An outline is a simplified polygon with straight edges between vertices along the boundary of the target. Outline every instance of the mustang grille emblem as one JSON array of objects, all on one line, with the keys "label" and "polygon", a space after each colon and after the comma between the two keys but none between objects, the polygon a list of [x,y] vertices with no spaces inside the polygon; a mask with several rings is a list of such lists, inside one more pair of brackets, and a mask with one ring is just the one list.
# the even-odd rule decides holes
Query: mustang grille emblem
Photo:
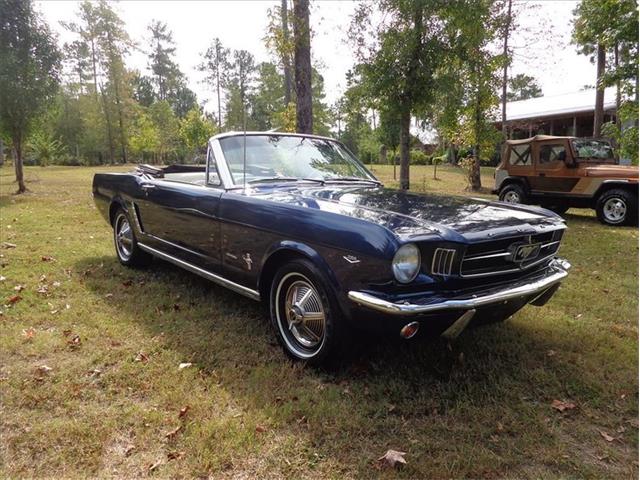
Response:
[{"label": "mustang grille emblem", "polygon": [[518,263],[534,259],[538,257],[541,248],[541,244],[537,243],[536,244],[528,243],[520,243],[512,245],[512,251],[511,260]]}]

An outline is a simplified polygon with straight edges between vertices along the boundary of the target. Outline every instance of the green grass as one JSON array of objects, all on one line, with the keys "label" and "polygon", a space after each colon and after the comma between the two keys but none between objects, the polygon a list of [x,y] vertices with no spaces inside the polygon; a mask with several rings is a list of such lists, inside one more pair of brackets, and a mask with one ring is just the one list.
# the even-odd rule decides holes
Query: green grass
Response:
[{"label": "green grass", "polygon": [[[638,229],[603,227],[589,211],[571,210],[567,216],[569,227],[561,252],[575,267],[552,302],[541,308],[527,307],[505,323],[465,332],[450,351],[440,342],[356,341],[352,359],[336,371],[322,372],[289,362],[278,347],[261,306],[160,261],[147,270],[127,270],[116,262],[109,228],[93,206],[90,188],[93,173],[114,168],[26,168],[28,194],[15,197],[12,171],[0,169],[1,246],[0,319],[0,476],[5,477],[190,477],[201,476],[245,478],[500,478],[635,478],[638,466]],[[432,180],[432,166],[412,169],[415,189],[464,194],[464,180],[460,170],[440,167],[438,181]],[[401,470],[377,470],[375,461],[389,448],[405,451],[408,464]],[[561,413],[549,406],[554,399],[572,401],[577,408]],[[388,182],[392,175],[389,167],[373,167],[381,178]],[[482,182],[490,187],[491,170],[487,168]],[[11,306],[8,299],[17,293],[23,298]],[[179,426],[183,428],[170,439],[164,436]],[[181,419],[177,415],[185,405],[190,409]],[[191,362],[193,366],[179,370],[180,362]],[[46,374],[37,369],[44,364],[52,369]],[[616,438],[606,442],[600,431]],[[36,291],[46,284],[47,293]]]}]

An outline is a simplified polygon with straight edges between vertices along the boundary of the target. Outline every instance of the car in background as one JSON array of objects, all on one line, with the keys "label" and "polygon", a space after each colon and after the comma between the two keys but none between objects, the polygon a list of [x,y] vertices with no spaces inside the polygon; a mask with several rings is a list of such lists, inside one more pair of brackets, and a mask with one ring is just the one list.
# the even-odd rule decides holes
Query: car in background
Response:
[{"label": "car in background", "polygon": [[627,225],[638,224],[638,167],[617,165],[611,145],[605,140],[569,137],[538,135],[527,139],[507,141],[504,146],[500,163],[495,172],[495,188],[492,193],[499,195],[501,201],[519,204],[537,204],[561,214],[565,213],[569,208],[586,208],[595,209],[599,220],[606,225]]}]

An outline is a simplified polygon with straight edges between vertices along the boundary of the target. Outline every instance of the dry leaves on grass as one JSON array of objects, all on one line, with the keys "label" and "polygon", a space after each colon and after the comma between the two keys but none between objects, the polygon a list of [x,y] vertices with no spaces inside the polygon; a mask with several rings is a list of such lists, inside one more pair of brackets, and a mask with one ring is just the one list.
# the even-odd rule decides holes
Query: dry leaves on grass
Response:
[{"label": "dry leaves on grass", "polygon": [[14,291],[18,292],[18,293],[25,289],[25,286],[21,284],[17,284],[19,285],[14,286]]},{"label": "dry leaves on grass", "polygon": [[177,460],[185,456],[186,452],[184,451],[173,451],[167,453],[167,458],[169,461],[173,460]]},{"label": "dry leaves on grass", "polygon": [[564,412],[568,410],[572,410],[576,408],[576,406],[573,402],[554,399],[551,404],[551,407],[556,410],[560,412]]},{"label": "dry leaves on grass", "polygon": [[2,247],[6,249],[12,249],[17,247],[17,245],[9,242],[2,242]]},{"label": "dry leaves on grass", "polygon": [[139,352],[136,356],[134,360],[134,361],[139,362],[146,363],[150,360],[149,359],[148,355],[143,352]]},{"label": "dry leaves on grass", "polygon": [[406,464],[407,463],[404,457],[406,454],[406,452],[397,451],[390,448],[384,455],[377,459],[377,463],[379,467],[398,468]]},{"label": "dry leaves on grass", "polygon": [[185,417],[188,412],[191,406],[187,405],[180,409],[180,410],[178,414],[178,418],[181,418]]},{"label": "dry leaves on grass", "polygon": [[161,460],[149,465],[147,468],[148,471],[151,472],[155,471],[162,463],[162,460]]},{"label": "dry leaves on grass", "polygon": [[81,343],[81,339],[79,335],[76,334],[70,337],[67,341],[67,343],[71,349],[76,349],[80,347]]},{"label": "dry leaves on grass", "polygon": [[34,338],[36,331],[33,327],[30,327],[30,328],[22,330],[22,334],[26,341],[30,342]]},{"label": "dry leaves on grass", "polygon": [[267,429],[265,426],[261,425],[256,425],[255,430],[258,433],[264,433],[268,430]]},{"label": "dry leaves on grass", "polygon": [[170,440],[176,437],[176,436],[182,429],[182,425],[179,425],[179,426],[170,431],[165,434],[165,437]]},{"label": "dry leaves on grass", "polygon": [[12,305],[22,300],[22,296],[18,295],[13,295],[7,299],[7,303],[10,305]]},{"label": "dry leaves on grass", "polygon": [[190,362],[183,362],[185,363],[180,363],[178,368],[180,369],[178,370],[182,370],[184,369],[192,366],[192,363]]},{"label": "dry leaves on grass", "polygon": [[616,439],[615,438],[604,431],[601,431],[599,432],[602,437],[603,438],[608,442],[612,442]]},{"label": "dry leaves on grass", "polygon": [[44,255],[40,257],[43,262],[48,262],[55,261],[55,258],[51,256],[47,255]]}]

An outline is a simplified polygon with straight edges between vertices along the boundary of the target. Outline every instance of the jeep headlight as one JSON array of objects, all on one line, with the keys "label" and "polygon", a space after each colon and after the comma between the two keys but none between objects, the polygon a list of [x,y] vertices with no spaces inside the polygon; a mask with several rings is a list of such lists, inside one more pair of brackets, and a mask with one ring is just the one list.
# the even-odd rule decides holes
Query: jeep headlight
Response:
[{"label": "jeep headlight", "polygon": [[415,244],[409,243],[411,244],[406,244],[399,248],[394,257],[392,263],[392,268],[395,279],[401,283],[408,283],[414,280],[420,270],[421,262],[420,252],[418,248]]}]

